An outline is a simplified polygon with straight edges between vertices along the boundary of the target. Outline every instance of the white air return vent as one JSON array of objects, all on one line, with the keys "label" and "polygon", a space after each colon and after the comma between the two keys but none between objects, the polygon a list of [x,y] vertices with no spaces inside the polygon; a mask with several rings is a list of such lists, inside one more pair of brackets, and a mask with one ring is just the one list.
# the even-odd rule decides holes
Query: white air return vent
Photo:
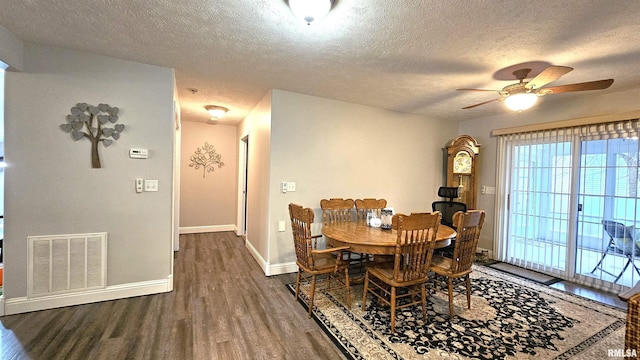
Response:
[{"label": "white air return vent", "polygon": [[100,289],[106,286],[107,233],[89,233],[83,234],[40,236],[28,237],[28,298],[34,297],[84,291],[94,289]]}]

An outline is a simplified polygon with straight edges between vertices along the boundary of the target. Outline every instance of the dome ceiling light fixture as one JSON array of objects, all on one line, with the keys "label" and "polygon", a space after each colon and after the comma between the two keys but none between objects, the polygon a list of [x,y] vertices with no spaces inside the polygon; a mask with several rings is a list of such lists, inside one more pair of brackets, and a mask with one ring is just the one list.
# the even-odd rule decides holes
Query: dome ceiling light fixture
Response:
[{"label": "dome ceiling light fixture", "polygon": [[309,25],[313,22],[317,22],[324,18],[329,12],[333,4],[333,0],[288,0],[288,4],[295,16],[301,19]]},{"label": "dome ceiling light fixture", "polygon": [[230,109],[221,106],[213,105],[206,105],[205,108],[211,116],[210,120],[214,121],[219,119],[223,117],[229,110]]},{"label": "dome ceiling light fixture", "polygon": [[512,93],[506,97],[504,101],[507,108],[514,111],[521,112],[530,108],[535,105],[538,99],[537,95],[530,92],[522,91],[523,92]]},{"label": "dome ceiling light fixture", "polygon": [[503,101],[508,108],[514,111],[521,112],[530,108],[536,104],[537,98],[545,95],[572,92],[595,90],[600,90],[609,88],[614,81],[613,79],[608,79],[564,85],[544,87],[546,85],[558,79],[574,69],[566,66],[557,66],[551,65],[546,68],[531,80],[527,82],[523,80],[528,77],[531,68],[521,68],[511,72],[519,82],[506,86],[500,90],[496,90],[465,88],[456,89],[460,91],[493,92],[497,92],[501,97],[464,107],[462,109],[470,109],[482,105],[496,101]]}]

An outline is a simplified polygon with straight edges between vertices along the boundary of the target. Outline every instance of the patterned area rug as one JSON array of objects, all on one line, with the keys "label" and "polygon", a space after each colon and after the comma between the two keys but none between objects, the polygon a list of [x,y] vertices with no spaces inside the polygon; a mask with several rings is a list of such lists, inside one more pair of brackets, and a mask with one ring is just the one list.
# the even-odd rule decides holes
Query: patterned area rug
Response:
[{"label": "patterned area rug", "polygon": [[[472,299],[470,311],[466,305],[466,296],[460,295],[454,299],[455,317],[449,322],[448,299],[446,292],[431,290],[431,295],[428,299],[427,320],[423,322],[420,306],[401,309],[396,314],[396,333],[389,333],[390,314],[389,308],[369,300],[365,311],[361,310],[362,294],[362,285],[351,286],[352,306],[351,312],[345,307],[343,290],[337,290],[327,294],[316,294],[314,318],[349,359],[579,359],[606,359],[610,350],[623,349],[626,314],[624,311],[482,266],[475,266],[472,275]],[[306,308],[309,286],[302,286],[301,302]],[[296,283],[286,285],[294,293]],[[462,283],[457,290],[465,289]]]}]

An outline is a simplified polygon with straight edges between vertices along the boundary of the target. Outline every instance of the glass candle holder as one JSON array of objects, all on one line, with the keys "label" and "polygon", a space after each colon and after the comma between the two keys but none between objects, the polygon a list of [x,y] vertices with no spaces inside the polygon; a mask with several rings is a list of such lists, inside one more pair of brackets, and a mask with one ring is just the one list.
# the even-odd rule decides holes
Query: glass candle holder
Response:
[{"label": "glass candle holder", "polygon": [[381,229],[386,230],[391,230],[392,228],[392,218],[393,214],[392,210],[388,209],[382,209],[381,212]]}]

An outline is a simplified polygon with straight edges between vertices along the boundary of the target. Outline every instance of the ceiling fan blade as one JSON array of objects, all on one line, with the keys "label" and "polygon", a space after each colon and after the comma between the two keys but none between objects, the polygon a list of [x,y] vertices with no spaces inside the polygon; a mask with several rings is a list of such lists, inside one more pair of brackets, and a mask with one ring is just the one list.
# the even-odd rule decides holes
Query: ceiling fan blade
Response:
[{"label": "ceiling fan blade", "polygon": [[545,85],[558,79],[562,76],[569,72],[573,70],[573,68],[564,66],[549,66],[525,85],[525,89],[538,89]]},{"label": "ceiling fan blade", "polygon": [[466,88],[462,88],[460,89],[455,89],[458,91],[469,91],[486,92],[499,92],[500,90],[482,89]]},{"label": "ceiling fan blade", "polygon": [[612,79],[605,79],[607,80],[602,80],[587,82],[551,87],[540,89],[539,94],[552,94],[570,92],[607,89],[615,81]]},{"label": "ceiling fan blade", "polygon": [[494,99],[487,101],[476,104],[469,106],[461,108],[463,109],[469,109],[482,105],[492,102],[502,100],[502,98],[498,98]]}]

